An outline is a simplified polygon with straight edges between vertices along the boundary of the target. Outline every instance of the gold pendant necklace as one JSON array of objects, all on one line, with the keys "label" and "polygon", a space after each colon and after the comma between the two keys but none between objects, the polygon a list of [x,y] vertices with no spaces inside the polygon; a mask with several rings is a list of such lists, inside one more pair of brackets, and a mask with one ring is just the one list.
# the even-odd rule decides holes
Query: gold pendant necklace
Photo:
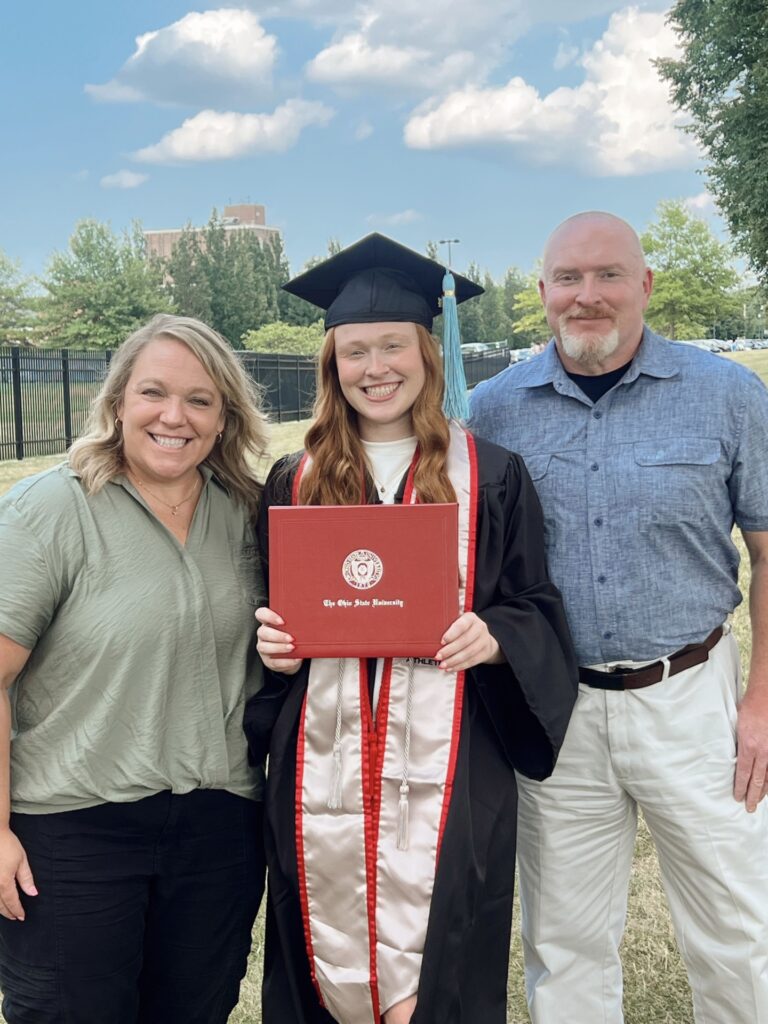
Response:
[{"label": "gold pendant necklace", "polygon": [[182,499],[178,503],[174,504],[169,503],[157,495],[142,481],[138,477],[134,477],[139,487],[161,504],[170,510],[170,514],[175,518],[178,514],[180,507],[188,502],[195,494],[198,488],[198,484],[200,477],[198,476],[195,481],[192,490]]},{"label": "gold pendant necklace", "polygon": [[393,485],[400,482],[402,478],[409,468],[414,456],[410,455],[406,461],[402,460],[395,473],[389,475],[386,480],[382,480],[373,473],[372,474],[373,480],[380,496],[386,495]]}]

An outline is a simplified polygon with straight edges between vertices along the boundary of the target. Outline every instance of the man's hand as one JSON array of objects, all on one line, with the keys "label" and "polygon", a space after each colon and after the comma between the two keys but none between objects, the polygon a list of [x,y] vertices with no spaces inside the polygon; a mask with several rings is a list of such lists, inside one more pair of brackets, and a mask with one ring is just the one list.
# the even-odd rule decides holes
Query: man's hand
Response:
[{"label": "man's hand", "polygon": [[16,835],[7,828],[0,830],[0,914],[8,919],[21,921],[25,920],[25,913],[19,897],[19,887],[26,895],[33,896],[38,895],[26,854]]},{"label": "man's hand", "polygon": [[754,812],[768,790],[768,689],[751,686],[747,691],[739,707],[737,727],[737,759],[734,788],[734,796],[737,801],[744,801],[748,812]]},{"label": "man's hand", "polygon": [[737,728],[737,762],[733,795],[740,802],[744,799],[747,811],[754,812],[768,789],[766,775],[768,768],[768,531],[755,532],[743,531],[744,540],[750,557],[751,573],[749,600],[752,646],[747,688],[739,708]]}]

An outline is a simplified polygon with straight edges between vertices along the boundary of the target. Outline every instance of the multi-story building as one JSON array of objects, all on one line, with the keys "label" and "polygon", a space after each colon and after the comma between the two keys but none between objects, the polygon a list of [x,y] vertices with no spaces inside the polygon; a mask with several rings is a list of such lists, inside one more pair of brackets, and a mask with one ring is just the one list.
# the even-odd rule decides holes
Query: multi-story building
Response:
[{"label": "multi-story building", "polygon": [[[279,230],[265,225],[266,215],[264,206],[255,204],[238,204],[225,206],[221,221],[225,231],[253,231],[262,243],[280,236]],[[184,229],[180,228],[145,230],[144,235],[150,253],[166,260],[170,256]],[[192,232],[203,238],[206,227],[191,227]]]}]

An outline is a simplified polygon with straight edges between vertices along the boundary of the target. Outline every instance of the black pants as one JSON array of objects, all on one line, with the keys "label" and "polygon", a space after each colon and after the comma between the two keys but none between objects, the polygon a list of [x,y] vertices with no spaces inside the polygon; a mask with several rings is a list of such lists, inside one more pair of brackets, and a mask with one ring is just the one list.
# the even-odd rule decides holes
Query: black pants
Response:
[{"label": "black pants", "polygon": [[39,893],[38,897],[21,896],[27,917],[23,923],[0,918],[0,986],[4,992],[3,1011],[8,1024],[224,1024],[238,999],[240,982],[246,970],[253,923],[265,885],[261,805],[222,791],[199,790],[182,796],[163,793],[132,803],[102,805],[84,810],[42,815],[12,815],[11,826],[26,850]]}]

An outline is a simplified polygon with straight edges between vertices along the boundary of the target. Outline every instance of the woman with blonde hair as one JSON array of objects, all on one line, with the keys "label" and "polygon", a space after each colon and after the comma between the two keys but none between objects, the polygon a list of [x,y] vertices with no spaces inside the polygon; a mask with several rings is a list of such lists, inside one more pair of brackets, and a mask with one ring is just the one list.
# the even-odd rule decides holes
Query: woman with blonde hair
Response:
[{"label": "woman with blonde hair", "polygon": [[237,1001],[265,876],[261,838],[263,767],[249,763],[242,727],[243,705],[262,685],[253,614],[263,594],[253,519],[260,491],[248,462],[266,448],[265,424],[256,393],[227,342],[204,324],[189,318],[160,315],[130,336],[115,355],[83,436],[72,446],[67,462],[22,482],[0,501],[0,776],[0,985],[7,1024],[224,1024]]},{"label": "woman with blonde hair", "polygon": [[[432,658],[296,659],[291,621],[269,607],[259,609],[258,648],[267,669],[268,683],[246,708],[246,729],[254,756],[261,757],[269,741],[266,842],[270,882],[263,1001],[263,1024],[446,1024],[504,1024],[513,885],[516,819],[515,769],[538,779],[551,773],[576,694],[575,662],[558,592],[547,578],[540,507],[521,458],[477,439],[443,409],[443,374],[438,344],[431,334],[444,268],[379,235],[372,235],[289,283],[286,289],[325,308],[327,333],[319,358],[316,418],[305,439],[305,452],[278,462],[267,481],[259,523],[262,557],[268,552],[268,506],[455,502],[458,506],[459,604]],[[454,297],[461,302],[482,290],[457,274]]]}]

